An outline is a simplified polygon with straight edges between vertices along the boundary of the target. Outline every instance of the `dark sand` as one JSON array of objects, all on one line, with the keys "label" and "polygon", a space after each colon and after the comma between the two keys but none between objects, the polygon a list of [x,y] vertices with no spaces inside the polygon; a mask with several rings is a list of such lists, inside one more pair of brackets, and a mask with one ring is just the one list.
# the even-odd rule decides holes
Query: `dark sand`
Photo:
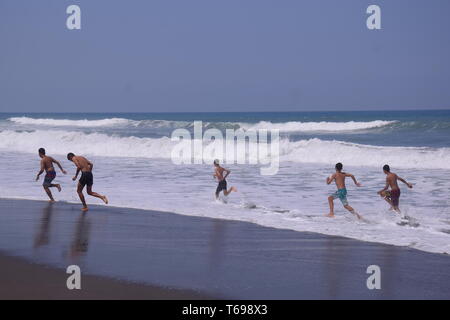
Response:
[{"label": "dark sand", "polygon": [[203,300],[212,298],[195,292],[191,292],[187,290],[174,290],[142,284],[127,282],[99,276],[86,275],[82,275],[81,290],[68,290],[66,284],[68,275],[61,269],[53,268],[28,262],[21,258],[6,256],[0,254],[0,264],[1,268],[0,279],[0,299],[21,299],[44,300],[65,299],[63,300],[85,299],[138,300],[146,299],[157,300],[165,299],[170,300]]},{"label": "dark sand", "polygon": [[[0,199],[0,247],[1,255],[0,298],[92,298],[193,299],[205,297],[243,299],[450,299],[450,256],[427,253],[412,249],[358,241],[345,238],[262,227],[251,223],[185,216],[168,213],[91,205],[91,210],[86,214],[80,213],[80,205],[63,203],[49,204],[45,202]],[[66,289],[66,267],[74,264],[80,266],[82,273],[82,290],[75,293]],[[368,290],[366,286],[368,265],[379,265],[382,273],[382,290]]]}]

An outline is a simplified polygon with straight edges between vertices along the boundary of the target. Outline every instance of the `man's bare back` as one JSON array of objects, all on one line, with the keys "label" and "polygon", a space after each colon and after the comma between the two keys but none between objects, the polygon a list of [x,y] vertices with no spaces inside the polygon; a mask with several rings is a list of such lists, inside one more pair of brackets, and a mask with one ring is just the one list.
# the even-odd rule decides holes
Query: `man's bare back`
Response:
[{"label": "man's bare back", "polygon": [[386,178],[386,182],[389,186],[392,189],[390,190],[395,190],[399,189],[398,182],[398,176],[394,173],[389,173]]},{"label": "man's bare back", "polygon": [[72,159],[73,163],[74,162],[78,169],[79,169],[83,172],[91,172],[93,167],[93,164],[83,156],[74,156]]},{"label": "man's bare back", "polygon": [[217,188],[215,194],[216,199],[218,199],[220,192],[224,191],[223,192],[225,196],[226,196],[232,192],[232,191],[236,192],[238,190],[234,187],[231,187],[228,191],[227,188],[227,183],[226,179],[231,172],[230,170],[224,168],[219,165],[219,160],[215,159],[214,162],[215,169],[214,172],[213,177],[217,179],[219,183]]},{"label": "man's bare back", "polygon": [[60,184],[53,184],[52,182],[56,177],[56,173],[55,168],[53,164],[55,163],[65,175],[66,172],[58,161],[51,157],[46,155],[46,152],[44,148],[40,148],[38,151],[39,157],[41,158],[40,165],[40,170],[36,177],[36,181],[38,181],[41,174],[45,171],[46,173],[44,180],[43,186],[45,191],[50,199],[50,202],[55,202],[50,188],[56,187],[60,193],[61,189]]},{"label": "man's bare back", "polygon": [[338,189],[341,189],[346,188],[345,181],[345,179],[347,175],[345,172],[337,172],[333,174],[331,178],[335,180],[335,183]]},{"label": "man's bare back", "polygon": [[222,174],[226,171],[228,172],[227,170],[219,166],[215,168],[215,173],[214,175],[219,182],[223,180],[224,180],[224,175]]},{"label": "man's bare back", "polygon": [[108,200],[106,196],[97,193],[92,190],[94,179],[92,172],[93,167],[93,163],[89,161],[89,160],[82,156],[77,156],[72,153],[68,153],[67,158],[68,160],[73,162],[77,169],[75,176],[72,179],[74,182],[77,178],[81,170],[81,177],[78,183],[77,192],[83,205],[82,211],[88,211],[88,209],[83,192],[84,187],[86,186],[88,195],[99,198],[106,204],[108,204]]},{"label": "man's bare back", "polygon": [[[412,188],[413,186],[405,180],[394,173],[390,171],[390,165],[383,165],[383,171],[386,175],[386,183],[384,188],[377,193],[388,202],[391,206],[391,210],[398,212],[396,213],[401,213],[399,206],[399,200],[401,192],[397,182],[400,181],[408,186],[408,188]],[[388,191],[390,187],[391,191]]]},{"label": "man's bare back", "polygon": [[53,164],[55,161],[52,157],[46,156],[44,156],[41,160],[41,165],[47,173],[50,171],[55,171]]},{"label": "man's bare back", "polygon": [[337,163],[335,167],[336,172],[326,179],[326,184],[331,184],[334,180],[338,190],[334,193],[328,197],[328,200],[330,208],[330,213],[326,216],[330,217],[334,217],[334,199],[339,199],[347,210],[354,214],[361,220],[361,216],[348,204],[347,197],[347,191],[345,183],[345,178],[350,177],[358,187],[361,187],[361,184],[357,182],[356,178],[351,174],[343,172],[342,171],[343,166],[342,163]]}]

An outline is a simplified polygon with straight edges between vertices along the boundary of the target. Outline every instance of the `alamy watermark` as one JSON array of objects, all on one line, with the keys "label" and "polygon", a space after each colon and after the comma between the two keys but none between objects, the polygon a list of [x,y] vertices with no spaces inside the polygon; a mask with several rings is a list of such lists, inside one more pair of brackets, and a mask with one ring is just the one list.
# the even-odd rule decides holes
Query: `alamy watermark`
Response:
[{"label": "alamy watermark", "polygon": [[71,265],[67,267],[66,272],[66,273],[71,275],[67,278],[66,284],[68,290],[80,290],[81,288],[81,270],[79,266],[75,265]]},{"label": "alamy watermark", "polygon": [[[66,26],[68,30],[81,30],[81,10],[80,6],[76,5],[69,5],[66,10],[66,14],[70,15],[66,18]],[[379,5],[369,5],[366,10],[366,14],[370,14],[366,21],[366,25],[369,30],[381,30],[381,9]]]},{"label": "alamy watermark", "polygon": [[242,164],[261,165],[260,172],[261,175],[274,175],[278,173],[280,160],[280,140],[279,129],[272,130],[262,129],[258,130],[228,129],[225,130],[225,135],[218,129],[213,128],[203,131],[203,125],[202,121],[194,121],[193,130],[193,135],[189,130],[182,128],[174,130],[171,136],[172,141],[179,142],[172,148],[171,155],[171,159],[173,163],[177,165],[186,164],[211,164],[214,159],[218,159],[227,164]]},{"label": "alamy watermark", "polygon": [[371,275],[367,278],[366,285],[369,290],[375,290],[373,289],[380,290],[381,288],[381,268],[377,265],[371,265],[367,267],[366,273]]}]

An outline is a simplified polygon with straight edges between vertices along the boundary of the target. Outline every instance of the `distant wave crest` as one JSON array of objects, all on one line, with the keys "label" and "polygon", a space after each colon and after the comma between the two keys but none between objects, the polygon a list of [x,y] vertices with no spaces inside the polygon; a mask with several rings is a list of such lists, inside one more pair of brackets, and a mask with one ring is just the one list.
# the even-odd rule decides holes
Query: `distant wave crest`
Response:
[{"label": "distant wave crest", "polygon": [[[354,121],[342,122],[303,122],[295,121],[280,123],[274,123],[266,121],[261,121],[257,123],[219,122],[204,122],[204,128],[228,129],[259,130],[263,129],[270,130],[277,129],[281,132],[336,132],[362,130],[383,127],[396,123],[396,121],[373,120],[375,121],[361,122]],[[8,120],[17,124],[35,126],[62,127],[81,127],[85,128],[102,127],[124,127],[128,126],[132,127],[163,128],[191,128],[194,122],[182,121],[158,120],[133,120],[122,118],[112,118],[97,120],[89,120],[85,119],[81,120],[20,117],[13,117]]]},{"label": "distant wave crest", "polygon": [[41,118],[19,117],[13,117],[8,119],[9,121],[20,124],[27,125],[50,126],[58,126],[65,127],[63,126],[80,127],[108,127],[122,125],[120,126],[128,125],[130,120],[121,118],[113,118],[97,120],[86,120],[88,119],[80,120],[56,119],[45,118]]},{"label": "distant wave crest", "polygon": [[347,122],[302,122],[292,121],[294,122],[276,123],[262,121],[256,124],[242,124],[243,129],[251,130],[267,129],[268,130],[277,129],[283,132],[318,132],[325,131],[329,132],[348,131],[361,130],[382,127],[396,123],[398,121],[392,121],[374,120],[376,121],[362,122],[351,121]]}]

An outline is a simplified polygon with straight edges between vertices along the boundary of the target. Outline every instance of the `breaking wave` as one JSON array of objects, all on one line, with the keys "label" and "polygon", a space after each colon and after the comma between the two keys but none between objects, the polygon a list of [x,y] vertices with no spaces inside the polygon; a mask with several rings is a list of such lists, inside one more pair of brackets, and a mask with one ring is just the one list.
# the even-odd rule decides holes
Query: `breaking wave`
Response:
[{"label": "breaking wave", "polygon": [[[89,155],[109,157],[156,158],[170,159],[173,147],[181,142],[173,141],[168,137],[156,138],[144,138],[129,136],[108,135],[103,133],[86,133],[74,131],[45,130],[21,131],[6,130],[0,132],[0,149],[20,152],[35,153],[38,148],[44,146],[50,154],[65,154],[71,152]],[[450,169],[450,148],[390,147],[357,144],[341,141],[328,141],[315,138],[296,141],[291,141],[287,138],[280,140],[279,156],[281,161],[285,161],[301,163],[310,163],[333,164],[339,161],[347,165],[366,166],[378,166],[388,163],[397,168]],[[251,142],[246,152],[257,149],[256,142]],[[193,158],[202,158],[201,150],[195,150]],[[205,141],[203,146],[211,145],[212,141]],[[254,155],[246,155],[250,158]]]}]

